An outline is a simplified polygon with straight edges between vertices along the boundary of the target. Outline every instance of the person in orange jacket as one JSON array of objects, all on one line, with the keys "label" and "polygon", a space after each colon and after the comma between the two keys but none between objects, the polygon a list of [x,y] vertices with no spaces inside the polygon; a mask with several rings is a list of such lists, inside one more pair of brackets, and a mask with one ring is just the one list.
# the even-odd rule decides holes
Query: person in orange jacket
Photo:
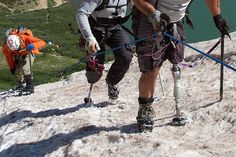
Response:
[{"label": "person in orange jacket", "polygon": [[28,34],[20,33],[20,31],[15,31],[13,30],[12,32],[8,34],[5,42],[3,43],[2,50],[6,58],[9,67],[11,72],[16,78],[19,84],[15,89],[15,90],[19,90],[21,96],[22,95],[27,95],[33,93],[34,93],[34,89],[32,73],[32,67],[35,57],[36,54],[39,54],[39,48],[46,46],[46,42],[38,38],[34,37],[32,33]]}]

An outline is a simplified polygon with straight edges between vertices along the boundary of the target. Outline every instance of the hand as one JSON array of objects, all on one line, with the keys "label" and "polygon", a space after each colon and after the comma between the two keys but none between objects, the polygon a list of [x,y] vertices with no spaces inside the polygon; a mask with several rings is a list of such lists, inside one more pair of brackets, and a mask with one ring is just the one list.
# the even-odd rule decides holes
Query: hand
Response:
[{"label": "hand", "polygon": [[87,42],[87,49],[89,54],[92,54],[100,50],[99,44],[98,44],[97,40],[93,37],[91,38],[89,38]]},{"label": "hand", "polygon": [[32,44],[28,44],[26,48],[28,51],[31,51],[36,47]]},{"label": "hand", "polygon": [[10,69],[10,72],[13,74],[11,75],[15,75],[15,73],[16,69]]},{"label": "hand", "polygon": [[164,31],[167,27],[169,23],[170,25],[170,18],[167,14],[163,13],[161,13],[160,17],[161,31]]},{"label": "hand", "polygon": [[150,14],[148,18],[149,20],[153,25],[154,32],[155,31],[163,31],[167,26],[170,22],[170,19],[168,15],[164,13],[161,13],[161,12],[157,10],[155,11],[151,14]]},{"label": "hand", "polygon": [[217,16],[213,16],[213,19],[216,27],[218,28],[222,35],[228,35],[229,37],[229,31],[228,33],[229,29],[229,28],[226,20],[220,15],[215,15]]}]

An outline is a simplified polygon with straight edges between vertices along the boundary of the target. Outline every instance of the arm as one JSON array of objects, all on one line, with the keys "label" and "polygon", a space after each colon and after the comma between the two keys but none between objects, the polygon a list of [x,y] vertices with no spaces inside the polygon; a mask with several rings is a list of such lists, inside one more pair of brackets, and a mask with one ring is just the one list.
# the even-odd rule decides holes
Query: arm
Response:
[{"label": "arm", "polygon": [[158,10],[156,10],[154,6],[148,1],[150,0],[133,0],[135,6],[144,14],[149,17],[148,18],[149,22],[151,22],[153,26],[154,31],[159,31],[164,29],[165,27],[166,29],[167,24],[170,23],[170,18],[167,14],[163,13],[162,13]]},{"label": "arm", "polygon": [[34,45],[34,49],[38,49],[43,47],[47,44],[46,43],[45,41],[35,37],[28,36],[25,38],[27,42],[28,39],[30,41],[28,42]]},{"label": "arm", "polygon": [[89,52],[97,52],[95,51],[100,50],[100,48],[96,39],[92,33],[89,22],[88,18],[91,14],[96,8],[96,7],[100,5],[102,1],[101,0],[97,0],[89,1],[84,0],[80,5],[80,6],[76,14],[76,17],[77,23],[79,27],[81,33],[86,40],[88,44],[87,48]]},{"label": "arm", "polygon": [[143,13],[147,16],[148,16],[154,12],[155,10],[156,12],[156,10],[153,5],[149,3],[149,0],[133,0],[134,5]]},{"label": "arm", "polygon": [[209,10],[213,16],[220,15],[220,1],[218,0],[205,0]]},{"label": "arm", "polygon": [[[24,35],[20,35],[20,36],[25,44],[26,47],[18,52],[21,55],[25,55],[29,54],[29,51],[32,51],[33,54],[38,54],[39,52],[39,48],[41,48],[45,46],[46,44],[46,42],[45,41],[35,37]],[[28,48],[31,47],[30,49]]]},{"label": "arm", "polygon": [[6,60],[10,69],[15,69],[15,64],[13,58],[13,52],[11,52],[8,48],[6,43],[4,43],[2,47],[2,50],[6,58]]},{"label": "arm", "polygon": [[221,16],[220,7],[220,0],[205,0],[207,5],[208,5],[209,10],[213,16],[213,18],[215,25],[221,33],[222,36],[226,35],[230,37],[229,32],[228,33],[229,29],[229,28],[226,20]]},{"label": "arm", "polygon": [[90,38],[94,38],[94,37],[91,30],[89,23],[88,18],[89,15],[87,15],[83,12],[81,11],[77,11],[76,17],[77,23],[79,27],[81,33],[86,40],[87,42],[89,39]]}]

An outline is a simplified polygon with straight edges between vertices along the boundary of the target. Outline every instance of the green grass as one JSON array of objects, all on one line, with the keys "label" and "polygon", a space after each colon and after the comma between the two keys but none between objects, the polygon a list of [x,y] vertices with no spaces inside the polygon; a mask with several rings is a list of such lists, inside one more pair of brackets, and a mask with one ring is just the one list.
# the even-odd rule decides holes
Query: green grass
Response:
[{"label": "green grass", "polygon": [[[75,17],[77,6],[75,3],[66,3],[58,7],[22,13],[8,13],[0,14],[0,31],[3,32],[8,28],[13,27],[24,26],[30,28],[33,32],[34,36],[38,37],[47,41],[51,41],[60,47],[48,46],[42,49],[42,54],[38,55],[37,56],[33,66],[34,83],[37,85],[57,81],[69,75],[74,72],[79,71],[84,69],[85,67],[84,61],[85,53],[80,51],[78,47],[79,34],[77,33],[78,29]],[[16,81],[9,71],[4,55],[0,51],[0,91],[2,91],[13,87],[16,85]],[[106,57],[106,61],[114,59],[110,52]],[[4,39],[4,34],[0,36],[0,42],[3,43]]]},{"label": "green grass", "polygon": [[[42,54],[37,55],[33,68],[34,77],[34,81],[36,85],[56,81],[76,71],[84,69],[85,65],[83,63],[77,64],[81,58],[84,58],[84,53],[79,51],[77,47],[78,43],[79,35],[75,33],[78,29],[76,22],[75,15],[77,8],[77,6],[70,3],[66,3],[56,8],[52,8],[22,13],[15,13],[1,14],[0,17],[1,20],[0,27],[1,32],[4,32],[7,28],[21,26],[25,26],[29,28],[33,31],[34,36],[38,37],[47,41],[51,41],[59,45],[59,47],[49,46],[42,49]],[[16,84],[14,78],[9,71],[4,55],[0,52],[0,91],[2,91],[12,87]],[[2,44],[4,40],[4,33],[0,38]]]}]

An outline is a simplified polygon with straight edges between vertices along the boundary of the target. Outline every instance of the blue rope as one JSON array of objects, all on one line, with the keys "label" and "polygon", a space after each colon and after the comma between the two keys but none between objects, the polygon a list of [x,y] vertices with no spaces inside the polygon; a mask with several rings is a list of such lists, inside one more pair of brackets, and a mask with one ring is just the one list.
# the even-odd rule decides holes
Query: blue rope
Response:
[{"label": "blue rope", "polygon": [[[210,55],[186,43],[173,36],[168,34],[169,33],[163,32],[162,33],[163,35],[168,37],[192,49],[209,58],[212,60],[213,60],[222,65],[236,72],[236,67],[229,65],[218,59],[213,57]],[[149,36],[144,37],[129,43],[127,45],[134,45],[134,44],[139,42],[142,41],[146,41],[148,38],[153,37],[155,38],[159,33],[156,32]],[[111,52],[115,50],[119,49],[126,45],[120,45],[120,46],[113,48],[109,50],[107,50],[97,53],[96,53],[91,56],[97,56],[105,53],[110,51]],[[79,61],[80,64],[82,61],[83,60],[85,60],[85,58]]]},{"label": "blue rope", "polygon": [[224,66],[236,72],[236,67],[231,66],[216,58],[215,58],[208,54],[196,48],[195,48],[192,46],[180,40],[173,36],[168,34],[169,33],[163,32],[163,36],[164,35],[182,44],[183,45],[184,45],[196,51],[209,58],[217,62],[218,63],[219,63]]},{"label": "blue rope", "polygon": [[[139,39],[129,43],[122,45],[119,46],[111,49],[109,50],[102,51],[97,53],[95,53],[92,55],[90,56],[93,57],[106,53],[111,52],[115,50],[119,49],[127,45],[134,45],[134,44],[139,42],[142,41],[148,41],[146,40],[150,38],[154,38],[159,34],[161,33],[153,33],[153,34]],[[86,63],[87,58],[85,57],[84,57],[80,59],[78,59],[80,60],[76,63],[72,65],[77,65],[81,64]],[[69,67],[66,68],[60,72],[62,73],[67,71],[67,69],[71,68]]]},{"label": "blue rope", "polygon": [[105,53],[110,51],[111,52],[115,50],[119,49],[127,45],[134,45],[134,44],[139,42],[142,41],[147,41],[148,38],[154,38],[159,34],[161,33],[156,33],[158,32],[154,33],[153,34],[139,39],[129,43],[122,45],[119,46],[111,49],[110,50],[106,50],[98,53],[93,54],[92,56],[97,56]]}]

